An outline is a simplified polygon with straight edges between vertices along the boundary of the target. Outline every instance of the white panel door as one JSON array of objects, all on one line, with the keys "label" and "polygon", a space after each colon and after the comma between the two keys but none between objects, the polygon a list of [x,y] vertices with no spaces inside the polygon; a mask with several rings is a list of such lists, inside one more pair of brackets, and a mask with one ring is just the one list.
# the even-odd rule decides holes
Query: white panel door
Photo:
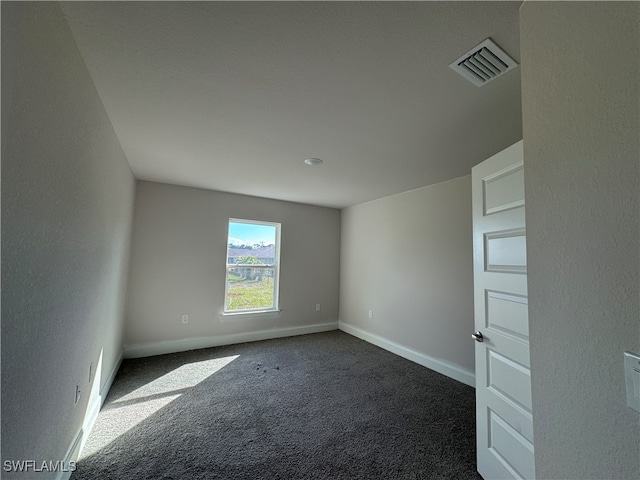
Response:
[{"label": "white panel door", "polygon": [[526,265],[526,245],[524,199],[523,147],[521,141],[472,168],[475,327],[476,395],[477,448],[478,471],[486,480],[501,479],[534,479],[534,452],[532,419]]}]

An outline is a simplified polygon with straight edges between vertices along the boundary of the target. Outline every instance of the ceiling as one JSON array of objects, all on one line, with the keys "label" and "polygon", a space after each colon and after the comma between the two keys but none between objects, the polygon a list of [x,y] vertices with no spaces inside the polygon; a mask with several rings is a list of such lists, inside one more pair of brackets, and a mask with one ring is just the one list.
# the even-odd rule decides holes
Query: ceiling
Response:
[{"label": "ceiling", "polygon": [[[489,36],[519,62],[519,2],[180,2],[62,2],[63,11],[135,176],[140,179],[340,208],[467,175],[472,166],[522,138],[519,67],[479,88],[449,68],[449,64]],[[323,158],[325,164],[312,168],[302,162],[309,157]]]}]

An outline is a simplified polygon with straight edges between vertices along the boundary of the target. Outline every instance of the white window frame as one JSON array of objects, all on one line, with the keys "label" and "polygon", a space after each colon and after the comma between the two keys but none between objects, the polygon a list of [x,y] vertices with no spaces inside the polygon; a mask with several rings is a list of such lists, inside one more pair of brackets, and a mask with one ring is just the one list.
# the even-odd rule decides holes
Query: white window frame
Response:
[{"label": "white window frame", "polygon": [[[227,247],[225,261],[225,290],[223,312],[223,316],[229,316],[268,313],[279,312],[279,291],[280,267],[281,223],[264,221],[233,218],[229,218],[227,225]],[[274,273],[273,304],[271,308],[262,308],[241,309],[227,310],[227,299],[229,283],[228,276],[230,268],[243,268],[241,267],[273,269]],[[275,227],[276,231],[275,246],[275,256],[273,264],[229,264],[229,228],[231,223],[240,223],[270,226]]]}]

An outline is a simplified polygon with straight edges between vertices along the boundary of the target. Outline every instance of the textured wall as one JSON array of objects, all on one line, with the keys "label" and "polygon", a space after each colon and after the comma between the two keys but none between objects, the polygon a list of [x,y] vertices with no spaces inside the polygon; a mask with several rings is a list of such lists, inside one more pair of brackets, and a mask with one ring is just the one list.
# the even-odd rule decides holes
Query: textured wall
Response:
[{"label": "textured wall", "polygon": [[[232,335],[279,327],[295,327],[338,321],[340,210],[219,192],[141,181],[137,188],[125,345],[149,342],[170,341],[203,336]],[[220,317],[224,304],[227,227],[229,218],[260,220],[281,223],[281,255],[280,306],[283,310],[279,316],[262,316]],[[181,314],[189,314],[189,324],[181,324]],[[316,302],[322,305],[320,313],[315,311]]]},{"label": "textured wall", "polygon": [[640,351],[639,286],[639,86],[639,7],[638,3],[578,2],[526,2],[521,9],[521,31],[529,301],[536,471],[538,479],[640,478],[640,415],[626,406],[623,350]]},{"label": "textured wall", "polygon": [[[470,175],[461,178],[355,206],[342,211],[340,321],[453,366],[473,376],[474,368],[474,345],[470,338],[473,327],[473,284],[472,251],[471,188]],[[373,318],[368,318],[368,310],[373,310]]]},{"label": "textured wall", "polygon": [[[10,72],[13,88],[7,92],[3,81],[2,233],[2,460],[61,460],[82,425],[89,398],[89,364],[97,365],[100,352],[104,352],[101,383],[114,367],[121,352],[125,292],[135,184],[129,166],[57,4],[48,2],[20,3],[2,2],[2,79]],[[80,403],[74,406],[76,384],[83,390]],[[33,471],[23,478],[33,478]]]}]

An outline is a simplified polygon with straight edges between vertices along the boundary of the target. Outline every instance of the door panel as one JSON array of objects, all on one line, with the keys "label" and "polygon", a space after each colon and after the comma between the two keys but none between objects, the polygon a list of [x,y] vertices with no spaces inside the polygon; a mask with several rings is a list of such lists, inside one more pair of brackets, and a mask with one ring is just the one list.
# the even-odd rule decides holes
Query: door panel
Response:
[{"label": "door panel", "polygon": [[528,344],[528,304],[526,296],[509,294],[490,290],[485,290],[485,304],[486,308],[485,317],[485,329],[495,330],[505,335],[511,336]]},{"label": "door panel", "polygon": [[483,211],[485,215],[496,213],[513,208],[516,208],[524,205],[524,193],[522,187],[524,183],[524,177],[523,164],[518,164],[501,170],[495,174],[490,174],[484,177],[482,181],[484,206]]},{"label": "door panel", "polygon": [[507,422],[494,412],[489,409],[489,449],[495,460],[501,464],[512,476],[512,478],[533,478],[534,474],[533,451],[533,445],[518,432],[513,429]]},{"label": "door panel", "polygon": [[534,453],[531,402],[531,392],[527,287],[526,240],[524,209],[524,174],[522,141],[512,146],[473,168],[472,173],[473,217],[475,329],[482,333],[482,341],[476,343],[476,396],[478,471],[486,479],[528,479],[534,477]]},{"label": "door panel", "polygon": [[510,359],[499,354],[495,350],[487,349],[487,356],[488,388],[492,391],[497,392],[506,397],[508,401],[515,403],[527,411],[531,412],[531,392],[530,369],[515,362]]},{"label": "door panel", "polygon": [[[492,396],[487,400],[487,411],[499,412],[500,416],[505,419],[510,426],[533,444],[533,428],[531,412],[523,408],[518,406],[515,402],[511,401],[497,391],[494,391]],[[484,479],[489,480],[489,476]]]},{"label": "door panel", "polygon": [[526,273],[526,250],[525,229],[512,229],[510,230],[484,233],[485,241],[485,270],[491,272],[518,273]]}]

